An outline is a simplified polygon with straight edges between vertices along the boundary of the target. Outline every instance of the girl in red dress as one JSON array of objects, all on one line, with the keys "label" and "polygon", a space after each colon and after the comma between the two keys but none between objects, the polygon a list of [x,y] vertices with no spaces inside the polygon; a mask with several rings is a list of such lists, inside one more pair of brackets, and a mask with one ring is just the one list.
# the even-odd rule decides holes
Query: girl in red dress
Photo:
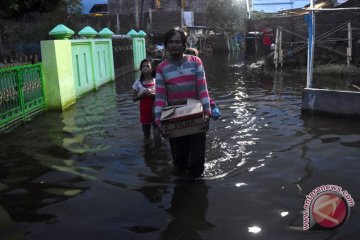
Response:
[{"label": "girl in red dress", "polygon": [[152,62],[148,59],[143,59],[140,64],[140,70],[141,72],[140,79],[135,81],[133,85],[133,101],[137,101],[140,100],[140,106],[139,104],[140,112],[140,122],[141,122],[145,140],[150,139],[151,131],[151,126],[153,126],[154,139],[157,140],[159,136],[156,126],[154,123],[154,113],[153,108],[154,110],[155,88],[155,73]]}]

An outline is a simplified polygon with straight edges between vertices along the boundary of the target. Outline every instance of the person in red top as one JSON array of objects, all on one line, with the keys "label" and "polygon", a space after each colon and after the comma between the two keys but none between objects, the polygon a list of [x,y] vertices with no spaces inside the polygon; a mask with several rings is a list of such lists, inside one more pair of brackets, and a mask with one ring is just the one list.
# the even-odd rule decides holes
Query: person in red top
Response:
[{"label": "person in red top", "polygon": [[262,36],[263,44],[265,51],[266,54],[268,54],[270,53],[270,49],[271,45],[273,42],[273,31],[270,25],[268,25],[261,31],[263,35]]},{"label": "person in red top", "polygon": [[140,122],[141,122],[145,140],[149,140],[151,133],[151,126],[153,126],[154,141],[159,139],[159,133],[154,121],[154,112],[155,90],[155,73],[154,68],[152,62],[148,59],[143,59],[140,64],[140,70],[141,72],[140,79],[135,81],[133,85],[133,101],[137,101],[140,100],[139,109],[140,107]]}]

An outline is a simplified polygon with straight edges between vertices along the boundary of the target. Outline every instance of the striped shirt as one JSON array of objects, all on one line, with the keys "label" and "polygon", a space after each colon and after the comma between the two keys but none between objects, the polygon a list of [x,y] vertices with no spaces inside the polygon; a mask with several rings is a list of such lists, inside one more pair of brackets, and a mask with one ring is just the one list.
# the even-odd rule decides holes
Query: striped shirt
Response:
[{"label": "striped shirt", "polygon": [[169,105],[186,104],[186,99],[199,99],[203,105],[204,113],[209,116],[211,115],[210,111],[210,103],[205,74],[202,62],[200,58],[195,56],[185,55],[186,60],[179,65],[180,66],[172,64],[169,60],[165,60],[156,67],[156,83],[155,106],[155,119],[157,123],[159,123],[162,110],[165,106]]}]

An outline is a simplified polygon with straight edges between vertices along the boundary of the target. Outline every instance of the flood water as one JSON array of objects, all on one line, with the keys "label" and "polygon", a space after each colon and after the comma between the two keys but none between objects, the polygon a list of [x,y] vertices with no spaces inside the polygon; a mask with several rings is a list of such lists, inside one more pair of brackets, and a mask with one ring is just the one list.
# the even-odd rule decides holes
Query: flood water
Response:
[{"label": "flood water", "polygon": [[[219,120],[211,122],[207,140],[207,162],[203,179],[195,181],[173,175],[170,150],[165,140],[157,147],[152,142],[144,144],[138,113],[138,105],[131,100],[131,90],[134,74],[127,75],[78,100],[77,104],[62,112],[47,112],[9,134],[0,137],[0,240],[35,239],[70,239],[104,240],[121,239],[147,240],[158,239],[210,240],[255,239],[356,239],[360,234],[360,179],[360,125],[358,120],[301,115],[301,94],[306,82],[306,75],[251,71],[247,68],[253,61],[240,56],[215,56],[203,58],[207,75],[209,91],[221,109],[222,116]],[[302,231],[304,197],[317,187],[326,184],[335,184],[347,190],[355,201],[355,206],[351,207],[349,219],[339,228],[332,230],[321,229]]]}]

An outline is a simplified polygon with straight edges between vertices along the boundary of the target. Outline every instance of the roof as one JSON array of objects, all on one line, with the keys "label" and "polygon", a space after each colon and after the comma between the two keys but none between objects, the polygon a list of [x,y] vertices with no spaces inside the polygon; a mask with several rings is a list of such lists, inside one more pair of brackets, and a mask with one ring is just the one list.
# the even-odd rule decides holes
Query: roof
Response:
[{"label": "roof", "polygon": [[347,0],[347,1],[337,6],[337,7],[341,8],[354,7],[360,7],[360,1],[358,0]]},{"label": "roof", "polygon": [[[330,8],[334,7],[334,1],[330,0],[316,0],[314,3],[315,8]],[[305,8],[309,8],[310,6],[310,4],[308,4],[303,7]]]},{"label": "roof", "polygon": [[[297,16],[307,14],[308,12],[306,9],[310,7],[310,4],[308,4],[303,7],[303,8],[290,9],[281,11],[278,12],[279,15],[293,15]],[[333,8],[334,6],[334,2],[331,0],[318,0],[316,1],[315,2],[315,8]]]},{"label": "roof", "polygon": [[89,14],[108,14],[108,4],[94,4],[90,11],[89,10]]}]

